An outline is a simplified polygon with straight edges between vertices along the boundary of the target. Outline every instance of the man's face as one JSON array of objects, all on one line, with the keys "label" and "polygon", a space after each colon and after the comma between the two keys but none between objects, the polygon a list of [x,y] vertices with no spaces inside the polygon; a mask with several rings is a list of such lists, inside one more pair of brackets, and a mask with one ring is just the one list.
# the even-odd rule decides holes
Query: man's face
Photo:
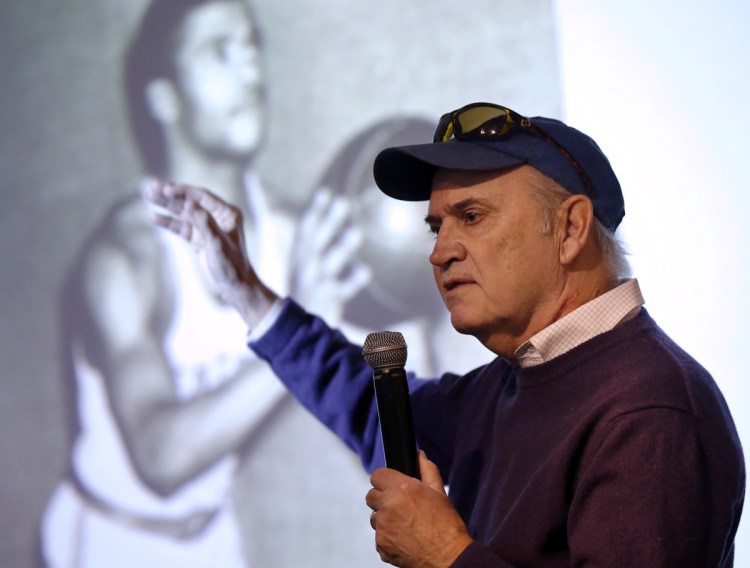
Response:
[{"label": "man's face", "polygon": [[262,138],[265,104],[257,34],[246,7],[238,0],[218,0],[192,10],[185,18],[176,53],[177,80],[182,106],[181,120],[189,139],[204,152],[221,157],[245,157],[256,150]]},{"label": "man's face", "polygon": [[458,331],[476,336],[489,349],[509,359],[520,344],[548,324],[561,290],[561,273],[555,249],[553,234],[543,235],[540,229],[540,209],[533,197],[533,190],[529,183],[530,168],[522,167],[505,173],[469,172],[438,170],[434,178],[427,220],[437,238],[430,258],[439,290],[451,314],[452,324]]}]

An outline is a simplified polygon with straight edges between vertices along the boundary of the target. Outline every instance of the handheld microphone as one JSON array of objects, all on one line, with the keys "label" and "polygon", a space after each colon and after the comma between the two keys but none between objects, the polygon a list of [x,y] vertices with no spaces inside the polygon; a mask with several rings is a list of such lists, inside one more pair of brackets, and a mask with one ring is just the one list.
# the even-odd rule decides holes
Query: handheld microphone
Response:
[{"label": "handheld microphone", "polygon": [[363,347],[363,358],[373,369],[373,378],[385,458],[386,466],[418,479],[420,478],[408,385],[404,368],[407,355],[407,346],[401,333],[385,331],[368,334]]}]

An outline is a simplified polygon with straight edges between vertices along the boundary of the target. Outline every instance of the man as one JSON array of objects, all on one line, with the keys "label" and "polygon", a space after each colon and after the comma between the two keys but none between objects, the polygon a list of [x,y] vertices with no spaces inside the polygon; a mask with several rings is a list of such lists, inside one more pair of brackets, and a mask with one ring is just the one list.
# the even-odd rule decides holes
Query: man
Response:
[{"label": "man", "polygon": [[[431,144],[385,149],[373,166],[377,184],[387,195],[405,200],[429,200],[427,221],[437,240],[430,258],[438,287],[457,330],[475,336],[499,357],[462,377],[446,374],[437,381],[409,378],[422,481],[385,468],[375,469],[367,499],[379,554],[384,561],[404,567],[552,566],[648,566],[683,567],[732,566],[734,539],[744,499],[745,469],[739,440],[725,401],[709,373],[668,338],[646,312],[636,280],[623,278],[626,268],[614,234],[625,212],[621,188],[605,156],[590,138],[556,120],[539,117],[529,119],[498,105],[475,103],[443,116]],[[260,281],[234,235],[241,213],[203,189],[154,182],[149,197],[172,212],[156,222],[199,243],[224,298],[237,308],[251,329],[251,348],[268,360],[289,389],[352,448],[371,471],[383,462],[370,372],[357,347],[290,300],[282,301]]]},{"label": "man", "polygon": [[[52,497],[41,528],[45,560],[52,566],[244,566],[241,538],[231,506],[230,492],[242,447],[286,393],[266,364],[248,352],[242,338],[243,323],[203,277],[190,247],[177,237],[154,229],[143,200],[135,191],[133,197],[115,205],[85,244],[69,274],[61,299],[66,379],[71,383],[72,431],[69,472]],[[126,54],[125,79],[131,122],[148,172],[223,188],[222,198],[243,204],[252,257],[281,291],[288,288],[288,262],[294,229],[289,218],[271,208],[265,188],[252,169],[262,143],[266,105],[257,27],[243,0],[156,0],[149,6]]]}]

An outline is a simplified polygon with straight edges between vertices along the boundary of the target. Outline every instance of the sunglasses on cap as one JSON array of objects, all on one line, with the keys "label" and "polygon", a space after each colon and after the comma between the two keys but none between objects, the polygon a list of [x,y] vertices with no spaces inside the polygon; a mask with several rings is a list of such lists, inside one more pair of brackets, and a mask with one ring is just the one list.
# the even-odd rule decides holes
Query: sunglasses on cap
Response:
[{"label": "sunglasses on cap", "polygon": [[476,141],[498,139],[508,135],[512,130],[520,128],[545,141],[559,150],[571,164],[579,175],[583,183],[586,194],[591,198],[596,195],[593,184],[585,171],[570,153],[560,144],[533,124],[531,120],[508,108],[490,103],[472,103],[452,112],[444,114],[440,119],[433,138],[433,143],[444,142],[454,139],[468,141]]}]

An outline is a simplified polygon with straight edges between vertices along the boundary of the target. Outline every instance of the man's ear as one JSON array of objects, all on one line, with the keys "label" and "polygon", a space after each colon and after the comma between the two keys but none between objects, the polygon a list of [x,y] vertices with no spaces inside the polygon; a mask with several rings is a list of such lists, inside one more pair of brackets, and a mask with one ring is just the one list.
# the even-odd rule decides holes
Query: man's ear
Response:
[{"label": "man's ear", "polygon": [[152,115],[157,121],[163,124],[173,124],[178,119],[181,109],[180,100],[173,83],[167,79],[163,78],[151,80],[147,85],[145,91],[146,100]]},{"label": "man's ear", "polygon": [[565,200],[558,208],[558,223],[560,239],[559,252],[561,265],[568,265],[574,262],[589,241],[594,218],[592,201],[585,196],[576,194]]}]

